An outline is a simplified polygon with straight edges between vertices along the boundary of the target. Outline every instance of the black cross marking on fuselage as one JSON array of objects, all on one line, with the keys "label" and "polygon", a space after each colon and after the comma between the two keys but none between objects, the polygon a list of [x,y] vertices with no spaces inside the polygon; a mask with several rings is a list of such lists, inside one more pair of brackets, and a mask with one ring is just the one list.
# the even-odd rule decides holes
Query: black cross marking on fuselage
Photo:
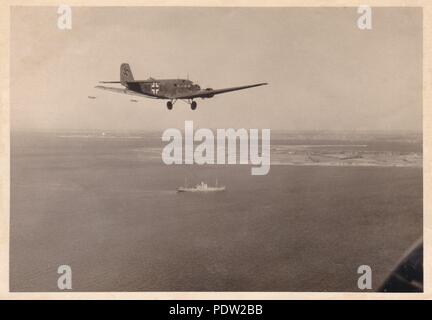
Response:
[{"label": "black cross marking on fuselage", "polygon": [[153,93],[153,94],[157,94],[159,90],[159,83],[155,82],[153,83],[152,84],[151,89]]}]

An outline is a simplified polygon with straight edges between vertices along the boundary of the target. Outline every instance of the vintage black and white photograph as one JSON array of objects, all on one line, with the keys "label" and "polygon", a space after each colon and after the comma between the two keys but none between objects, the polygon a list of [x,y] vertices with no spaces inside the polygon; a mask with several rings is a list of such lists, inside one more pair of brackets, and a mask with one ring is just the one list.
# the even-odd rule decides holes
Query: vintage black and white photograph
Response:
[{"label": "vintage black and white photograph", "polygon": [[10,10],[10,212],[9,289],[13,292],[423,292],[423,9],[419,7],[298,7],[68,6],[13,6]]}]

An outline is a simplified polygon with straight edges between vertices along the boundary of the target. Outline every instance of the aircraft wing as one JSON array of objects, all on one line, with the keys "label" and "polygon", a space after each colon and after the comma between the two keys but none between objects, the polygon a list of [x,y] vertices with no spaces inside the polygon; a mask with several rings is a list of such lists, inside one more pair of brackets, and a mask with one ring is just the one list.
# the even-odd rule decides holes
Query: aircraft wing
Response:
[{"label": "aircraft wing", "polygon": [[207,89],[201,90],[188,94],[179,95],[174,97],[176,99],[185,99],[200,98],[198,97],[204,98],[208,98],[212,97],[217,94],[220,94],[235,91],[256,87],[264,85],[267,85],[267,83],[257,83],[259,84],[254,84],[250,85],[235,87],[219,89]]},{"label": "aircraft wing", "polygon": [[125,94],[143,97],[152,98],[156,98],[156,96],[148,95],[140,93],[130,90],[122,88],[118,88],[102,86],[98,85],[99,86],[95,86],[95,88],[109,91],[117,93]]}]

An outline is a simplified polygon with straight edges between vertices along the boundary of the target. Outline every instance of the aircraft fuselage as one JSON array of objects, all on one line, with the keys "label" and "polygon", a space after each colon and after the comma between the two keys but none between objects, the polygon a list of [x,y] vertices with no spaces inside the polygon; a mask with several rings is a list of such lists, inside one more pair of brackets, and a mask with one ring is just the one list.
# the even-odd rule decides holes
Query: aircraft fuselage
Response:
[{"label": "aircraft fuselage", "polygon": [[153,79],[151,78],[142,82],[132,82],[127,83],[127,89],[136,92],[162,99],[171,99],[174,97],[189,94],[200,91],[201,89],[199,85],[193,83],[192,81],[184,79]]},{"label": "aircraft fuselage", "polygon": [[211,88],[201,89],[199,85],[195,84],[188,79],[155,79],[151,77],[146,80],[135,80],[130,67],[126,62],[120,65],[120,81],[101,81],[101,83],[120,83],[125,89],[103,86],[96,86],[96,88],[124,94],[129,94],[148,97],[158,99],[167,99],[167,107],[170,111],[177,100],[181,100],[190,104],[192,110],[196,110],[197,103],[194,99],[202,98],[201,99],[211,98],[216,95],[219,94],[251,88],[268,84],[266,83],[259,83],[248,85],[218,89],[215,90]]}]

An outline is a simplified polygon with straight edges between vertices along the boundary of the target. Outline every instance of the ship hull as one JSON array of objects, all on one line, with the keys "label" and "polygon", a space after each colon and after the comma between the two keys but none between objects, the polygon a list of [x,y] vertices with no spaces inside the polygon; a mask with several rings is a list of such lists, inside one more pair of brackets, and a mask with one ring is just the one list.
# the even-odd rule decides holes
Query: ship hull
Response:
[{"label": "ship hull", "polygon": [[214,188],[201,189],[193,188],[179,188],[178,187],[177,192],[198,192],[202,193],[215,192],[225,191],[225,187],[216,187]]}]

